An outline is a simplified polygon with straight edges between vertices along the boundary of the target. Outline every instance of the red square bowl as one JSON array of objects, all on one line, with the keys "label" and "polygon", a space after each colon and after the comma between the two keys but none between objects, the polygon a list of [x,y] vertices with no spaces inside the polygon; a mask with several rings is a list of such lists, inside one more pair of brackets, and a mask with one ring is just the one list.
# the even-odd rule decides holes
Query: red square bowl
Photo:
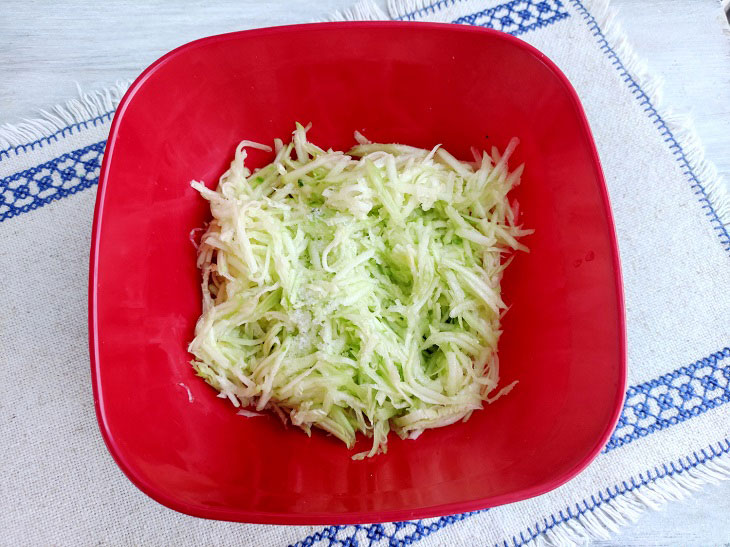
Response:
[{"label": "red square bowl", "polygon": [[[540,495],[572,478],[594,458],[610,435],[621,408],[625,381],[623,304],[617,248],[606,189],[592,137],[576,93],[558,68],[536,49],[508,35],[473,27],[433,24],[365,22],[302,25],[248,31],[206,38],[183,46],[155,62],[133,84],[116,112],[102,167],[93,232],[90,285],[90,344],[95,401],[101,431],[116,462],[140,489],[164,505],[191,515],[226,520],[282,524],[374,522],[440,515],[484,508]],[[275,417],[244,418],[193,373],[186,348],[201,308],[200,282],[189,234],[209,218],[207,203],[188,185],[192,178],[215,185],[241,139],[267,142],[290,135],[295,121],[312,122],[311,140],[326,148],[349,149],[356,128],[375,141],[398,142],[429,148],[440,142],[456,156],[468,159],[470,146],[505,145],[513,135],[521,139],[516,158],[527,166],[517,191],[525,226],[536,229],[525,241],[532,252],[518,254],[502,282],[508,306],[499,349],[503,384],[519,379],[516,389],[465,422],[425,433],[416,442],[390,438],[388,454],[354,462],[345,446],[319,431],[309,438],[296,428],[285,429]],[[253,151],[249,157],[254,167],[271,160],[267,153]]]}]

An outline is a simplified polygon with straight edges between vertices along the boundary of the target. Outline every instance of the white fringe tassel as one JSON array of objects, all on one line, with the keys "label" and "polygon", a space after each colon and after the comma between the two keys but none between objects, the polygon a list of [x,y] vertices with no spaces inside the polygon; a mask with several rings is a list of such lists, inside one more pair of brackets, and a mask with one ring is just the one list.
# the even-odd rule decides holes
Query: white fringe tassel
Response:
[{"label": "white fringe tassel", "polygon": [[564,522],[545,531],[527,544],[555,547],[565,547],[588,543],[599,539],[608,540],[624,526],[638,520],[646,510],[658,510],[671,501],[680,501],[700,490],[707,484],[730,479],[730,457],[723,455],[693,467],[676,472],[674,475],[658,478],[651,482],[603,503],[577,517]]},{"label": "white fringe tassel", "polygon": [[127,81],[119,81],[113,86],[105,89],[88,92],[83,92],[77,83],[79,97],[53,107],[49,110],[39,110],[39,118],[27,119],[15,124],[6,123],[0,126],[0,150],[25,145],[35,141],[47,138],[75,124],[84,123],[109,113],[113,113],[131,82]]},{"label": "white fringe tassel", "polygon": [[434,10],[457,3],[453,0],[388,0],[388,9],[390,14],[393,19],[401,18],[409,15],[415,12],[431,8]]},{"label": "white fringe tassel", "polygon": [[[394,20],[402,18],[412,14],[417,11],[429,8],[434,11],[443,5],[450,5],[459,1],[457,0],[386,0],[382,0],[379,3],[374,0],[359,0],[349,8],[337,11],[327,19],[331,21],[385,20]],[[387,5],[387,13],[381,6],[382,5]]]},{"label": "white fringe tassel", "polygon": [[351,21],[374,20],[388,20],[392,18],[373,0],[361,0],[350,7],[334,12],[328,19],[328,21]]}]

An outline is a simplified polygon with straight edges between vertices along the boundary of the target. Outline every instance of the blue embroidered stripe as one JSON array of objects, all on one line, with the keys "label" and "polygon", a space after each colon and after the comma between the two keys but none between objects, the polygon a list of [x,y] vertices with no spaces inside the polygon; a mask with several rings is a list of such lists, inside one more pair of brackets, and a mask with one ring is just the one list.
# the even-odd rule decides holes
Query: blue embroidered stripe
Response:
[{"label": "blue embroidered stripe", "polygon": [[540,1],[526,0],[513,0],[513,1],[456,19],[452,23],[487,27],[517,36],[536,29],[547,26],[555,22],[569,17],[569,13],[562,9],[564,4],[559,0]]},{"label": "blue embroidered stripe", "polygon": [[[527,31],[542,27],[571,15],[566,11],[560,11],[564,4],[561,0],[514,0],[504,4],[462,17],[451,22],[493,28],[517,36]],[[440,0],[395,18],[396,21],[413,21],[420,17],[429,15],[466,0]]]},{"label": "blue embroidered stripe", "polygon": [[16,173],[0,180],[0,222],[26,212],[30,211],[94,185],[98,182],[100,167],[106,141],[100,141],[89,146],[70,152],[27,170]]},{"label": "blue embroidered stripe", "polygon": [[[452,21],[452,23],[479,26],[494,29],[517,36],[529,31],[546,26],[570,16],[566,10],[562,9],[564,5],[561,0],[513,0],[506,3],[475,13],[464,16]],[[441,9],[455,4],[464,0],[441,0],[401,16],[396,20],[414,20],[418,17],[434,13]]]},{"label": "blue embroidered stripe", "polygon": [[[730,401],[730,347],[726,347],[688,366],[682,367],[648,382],[629,387],[618,425],[603,453],[618,448],[647,435],[684,421]],[[315,542],[330,541],[325,545],[334,546],[360,545],[356,538],[364,535],[371,540],[369,545],[375,544],[376,539],[388,539],[391,545],[407,545],[437,530],[481,512],[477,511],[469,513],[440,518],[428,524],[424,520],[390,524],[335,526],[327,527],[297,543],[293,547],[311,546]],[[576,505],[578,516],[590,510],[632,488],[623,483],[624,490],[607,491],[598,495],[600,501],[589,507],[585,499],[583,509]],[[649,481],[688,468],[672,465],[672,469],[655,470],[654,476],[649,472]],[[545,527],[536,526],[537,533],[529,529],[530,539],[561,522],[558,517],[554,516],[552,522],[545,521]],[[636,480],[632,480],[633,489],[639,486]],[[522,543],[513,543],[519,545],[530,540],[522,537]],[[569,507],[568,516],[574,512]],[[643,474],[638,477],[643,481]]]},{"label": "blue embroidered stripe", "polygon": [[730,346],[725,348],[688,366],[677,369],[651,381],[630,387],[627,391],[626,400],[616,428],[603,452],[608,452],[642,437],[683,422],[716,407],[730,402]]},{"label": "blue embroidered stripe", "polygon": [[327,541],[326,546],[358,547],[362,545],[374,546],[387,539],[387,546],[399,547],[414,543],[447,526],[466,519],[484,511],[476,511],[438,518],[429,523],[424,520],[416,521],[406,521],[390,523],[366,525],[349,525],[329,526],[294,544],[289,547],[309,547],[318,543]]},{"label": "blue embroidered stripe", "polygon": [[64,138],[83,128],[85,129],[90,126],[96,126],[109,120],[113,117],[115,111],[110,111],[85,121],[72,124],[61,129],[52,134],[32,142],[16,146],[9,147],[0,151],[0,161],[4,158],[8,157],[13,153],[16,155],[53,142],[58,142],[60,138]]}]

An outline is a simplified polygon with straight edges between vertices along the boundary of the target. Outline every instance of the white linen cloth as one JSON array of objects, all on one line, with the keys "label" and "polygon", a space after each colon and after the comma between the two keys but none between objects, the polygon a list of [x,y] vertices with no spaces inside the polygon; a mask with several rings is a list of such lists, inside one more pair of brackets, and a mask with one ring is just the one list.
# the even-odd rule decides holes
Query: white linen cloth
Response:
[{"label": "white linen cloth", "polygon": [[443,0],[435,2],[393,0],[387,15],[371,4],[361,4],[339,17],[438,21],[487,26],[517,35],[547,54],[564,71],[577,90],[589,118],[604,169],[618,233],[625,288],[628,344],[628,392],[623,414],[606,450],[577,478],[544,496],[482,512],[396,524],[329,527],[286,527],[213,522],[182,515],[161,506],[137,490],[114,464],[99,434],[94,413],[87,346],[87,287],[88,257],[96,184],[104,143],[121,89],[89,94],[36,121],[0,128],[0,263],[3,269],[0,368],[0,545],[407,545],[521,545],[534,540],[558,545],[605,536],[646,509],[680,497],[706,482],[730,477],[730,247],[728,198],[687,124],[657,103],[657,85],[634,55],[604,2],[585,0]]}]

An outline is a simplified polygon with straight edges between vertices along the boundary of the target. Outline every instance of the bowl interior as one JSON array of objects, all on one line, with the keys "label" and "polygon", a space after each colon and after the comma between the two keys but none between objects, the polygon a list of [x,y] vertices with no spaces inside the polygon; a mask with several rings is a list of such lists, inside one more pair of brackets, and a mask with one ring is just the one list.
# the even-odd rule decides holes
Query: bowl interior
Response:
[{"label": "bowl interior", "polygon": [[[486,507],[536,495],[563,483],[586,465],[606,440],[620,409],[624,382],[622,302],[615,239],[603,181],[589,129],[572,87],[547,59],[514,38],[481,29],[429,24],[352,23],[308,25],[243,32],[193,42],[158,61],[135,83],[117,112],[103,167],[93,245],[90,312],[94,382],[101,429],[116,460],[139,488],[168,506],[195,515],[234,520],[283,523],[360,522],[435,515]],[[515,192],[525,226],[536,229],[525,241],[531,252],[517,254],[502,283],[508,311],[500,344],[502,385],[519,379],[516,389],[466,422],[427,432],[414,442],[390,438],[388,454],[355,463],[344,445],[320,432],[309,437],[271,417],[243,418],[192,372],[186,347],[201,309],[199,279],[189,233],[209,218],[207,205],[188,184],[192,178],[214,186],[242,138],[269,143],[276,137],[288,138],[295,122],[312,123],[311,140],[326,148],[349,149],[355,128],[374,141],[400,142],[429,148],[440,142],[457,157],[470,158],[470,146],[504,146],[513,135],[520,138],[516,161],[527,164],[522,184]],[[249,166],[266,164],[272,156],[253,150]]]}]

